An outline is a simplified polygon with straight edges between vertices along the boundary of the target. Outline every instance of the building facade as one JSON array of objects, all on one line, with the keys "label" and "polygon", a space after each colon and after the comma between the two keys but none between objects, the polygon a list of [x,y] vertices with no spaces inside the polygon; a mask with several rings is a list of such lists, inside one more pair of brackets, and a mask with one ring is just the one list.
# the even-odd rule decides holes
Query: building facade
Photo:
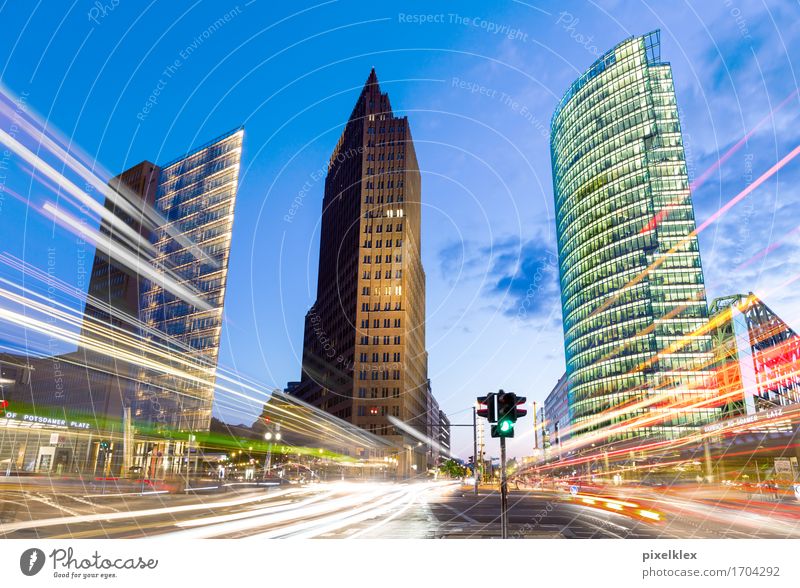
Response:
[{"label": "building facade", "polygon": [[398,418],[425,435],[429,429],[430,421],[425,334],[425,276],[421,260],[421,192],[420,175],[407,117],[394,116],[387,93],[381,92],[376,74],[372,70],[330,159],[324,190],[316,303],[306,315],[302,381],[294,393],[303,400],[376,435],[384,436],[398,447],[405,474],[410,475],[426,466],[426,447],[418,447],[418,441],[390,423],[388,417]]},{"label": "building facade", "polygon": [[708,315],[702,271],[677,104],[670,65],[661,61],[658,30],[645,35],[629,38],[604,54],[570,86],[556,109],[551,122],[551,150],[569,399],[573,436],[606,430],[610,439],[628,439],[643,436],[674,438],[713,418],[716,410],[703,404],[713,392],[711,338],[704,330]]},{"label": "building facade", "polygon": [[716,299],[711,303],[711,322],[715,356],[719,402],[723,418],[745,415],[753,415],[757,412],[800,403],[800,336],[752,292],[747,295],[737,294]]},{"label": "building facade", "polygon": [[[143,329],[141,335],[149,360],[156,351],[174,354],[174,359],[157,356],[159,369],[142,369],[141,380],[131,407],[134,420],[151,422],[154,426],[191,430],[208,430],[211,419],[235,205],[244,130],[240,128],[226,134],[161,168],[156,198],[156,209],[166,222],[155,231],[153,242],[157,252],[151,264],[164,276],[163,281],[148,280],[142,294],[141,320]],[[187,289],[200,299],[195,303],[181,296],[175,287],[166,287],[167,281]]]},{"label": "building facade", "polygon": [[559,379],[557,383],[545,399],[543,407],[544,415],[542,424],[544,431],[543,446],[546,440],[547,446],[556,448],[560,450],[563,443],[569,439],[570,433],[570,421],[568,391],[568,381],[565,373]]}]

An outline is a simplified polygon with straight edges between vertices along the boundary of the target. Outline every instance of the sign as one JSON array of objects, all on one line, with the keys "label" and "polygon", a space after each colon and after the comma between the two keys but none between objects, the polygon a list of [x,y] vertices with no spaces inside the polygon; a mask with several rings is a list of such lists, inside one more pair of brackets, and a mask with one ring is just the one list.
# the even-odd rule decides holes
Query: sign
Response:
[{"label": "sign", "polygon": [[800,484],[793,484],[794,495],[795,495],[796,500],[800,501]]},{"label": "sign", "polygon": [[775,474],[792,474],[792,466],[791,462],[789,458],[774,458],[774,468]]},{"label": "sign", "polygon": [[58,433],[54,433],[50,435],[50,445],[55,445],[59,444],[60,440],[59,434]]},{"label": "sign", "polygon": [[738,417],[731,419],[714,423],[703,427],[703,432],[707,433],[711,433],[727,429],[742,427],[753,424],[757,424],[763,421],[775,419],[784,415],[784,407],[777,408],[750,415]]},{"label": "sign", "polygon": [[92,427],[90,423],[71,420],[34,415],[8,411],[5,415],[5,419],[25,422],[35,424],[39,424],[80,429],[91,429]]}]

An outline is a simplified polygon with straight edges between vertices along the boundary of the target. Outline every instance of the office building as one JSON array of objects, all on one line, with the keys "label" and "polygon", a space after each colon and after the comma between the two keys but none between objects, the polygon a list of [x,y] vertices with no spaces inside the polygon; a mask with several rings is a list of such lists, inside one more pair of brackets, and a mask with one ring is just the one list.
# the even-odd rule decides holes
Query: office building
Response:
[{"label": "office building", "polygon": [[425,435],[430,427],[429,396],[425,342],[425,276],[421,261],[421,192],[420,175],[408,120],[393,113],[388,94],[381,92],[376,73],[372,70],[331,156],[324,189],[316,302],[306,315],[301,385],[293,392],[299,398],[393,443],[398,449],[403,475],[415,475],[426,466],[426,447],[390,423],[387,417],[394,416]]},{"label": "office building", "polygon": [[564,442],[568,440],[570,435],[570,422],[567,379],[566,374],[563,374],[554,387],[545,399],[543,409],[545,414],[543,421],[544,436],[549,446],[560,448]]},{"label": "office building", "polygon": [[[192,431],[208,430],[210,424],[220,340],[234,212],[244,131],[240,128],[223,135],[182,157],[161,167],[156,198],[156,211],[167,221],[155,231],[153,243],[157,251],[151,264],[160,272],[161,280],[148,280],[142,295],[142,338],[147,349],[145,354],[159,363],[160,369],[144,369],[131,407],[134,420],[149,422],[157,428],[168,427]],[[172,353],[173,357],[154,356],[157,350]],[[191,292],[192,299],[181,295],[182,289]]]},{"label": "office building", "polygon": [[569,88],[558,105],[551,122],[551,151],[569,400],[572,437],[603,430],[609,439],[621,440],[642,437],[675,438],[714,418],[717,411],[703,403],[713,392],[711,336],[704,332],[708,313],[688,177],[671,66],[661,60],[659,31],[629,38],[598,58]]}]

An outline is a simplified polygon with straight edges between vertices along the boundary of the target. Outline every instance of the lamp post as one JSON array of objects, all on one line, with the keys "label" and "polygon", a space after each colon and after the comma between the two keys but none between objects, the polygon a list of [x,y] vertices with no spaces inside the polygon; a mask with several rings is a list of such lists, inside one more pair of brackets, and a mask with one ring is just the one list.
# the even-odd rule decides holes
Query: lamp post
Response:
[{"label": "lamp post", "polygon": [[271,463],[272,441],[273,437],[278,442],[281,438],[281,434],[278,432],[274,434],[270,431],[267,431],[264,436],[265,440],[268,442],[268,446],[267,453],[265,457],[264,472],[264,478],[266,479],[271,468]]}]

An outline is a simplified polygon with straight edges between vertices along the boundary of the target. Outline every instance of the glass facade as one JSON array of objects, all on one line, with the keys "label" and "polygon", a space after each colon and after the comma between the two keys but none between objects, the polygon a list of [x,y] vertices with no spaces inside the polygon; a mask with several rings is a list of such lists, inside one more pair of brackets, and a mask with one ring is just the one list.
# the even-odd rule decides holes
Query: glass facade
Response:
[{"label": "glass facade", "polygon": [[719,390],[719,403],[722,407],[722,417],[749,415],[783,406],[800,403],[800,336],[752,292],[747,295],[737,294],[716,299],[711,303],[711,314],[712,336],[716,361],[717,383]]},{"label": "glass facade", "polygon": [[231,238],[244,129],[238,129],[219,138],[178,160],[162,167],[156,198],[156,208],[167,222],[154,233],[154,244],[158,252],[152,264],[168,279],[175,280],[195,293],[206,307],[199,307],[154,282],[147,282],[142,297],[141,321],[150,329],[142,334],[149,348],[176,351],[172,373],[143,374],[143,383],[138,389],[133,409],[133,419],[150,421],[154,424],[192,430],[207,430],[210,424]]},{"label": "glass facade", "polygon": [[573,436],[612,426],[610,438],[623,439],[645,435],[672,438],[712,418],[715,409],[694,406],[710,394],[712,357],[710,336],[705,332],[708,313],[693,211],[678,112],[670,65],[660,61],[659,31],[626,40],[599,58],[568,90],[555,111],[551,124],[551,149],[570,412]]}]

